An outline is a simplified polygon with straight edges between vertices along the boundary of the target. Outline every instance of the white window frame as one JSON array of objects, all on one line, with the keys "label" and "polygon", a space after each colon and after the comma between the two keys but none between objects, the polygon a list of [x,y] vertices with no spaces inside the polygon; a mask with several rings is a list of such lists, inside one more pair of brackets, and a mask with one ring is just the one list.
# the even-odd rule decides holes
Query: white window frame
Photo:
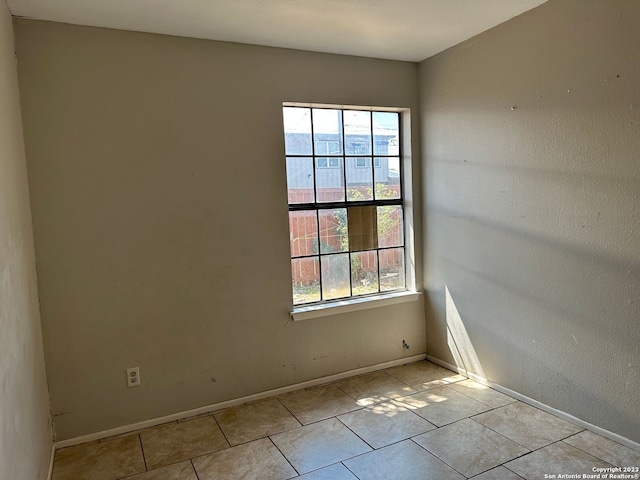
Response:
[{"label": "white window frame", "polygon": [[325,104],[294,102],[284,102],[283,107],[290,106],[294,107],[348,109],[361,110],[398,112],[401,118],[400,157],[402,178],[401,182],[402,188],[404,222],[405,282],[406,288],[402,291],[396,291],[388,293],[380,293],[375,295],[350,297],[339,300],[334,300],[321,303],[296,305],[291,309],[290,314],[294,321],[298,321],[340,314],[384,306],[415,301],[421,297],[421,293],[417,291],[415,263],[416,263],[415,248],[413,205],[415,201],[413,183],[413,168],[411,142],[411,111],[407,108],[355,106],[336,104]]}]

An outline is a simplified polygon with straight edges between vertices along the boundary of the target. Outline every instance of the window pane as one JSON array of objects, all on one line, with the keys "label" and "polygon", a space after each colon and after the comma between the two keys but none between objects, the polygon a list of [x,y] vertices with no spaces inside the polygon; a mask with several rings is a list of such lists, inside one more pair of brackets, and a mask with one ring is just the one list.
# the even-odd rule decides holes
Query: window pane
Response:
[{"label": "window pane", "polygon": [[374,112],[372,117],[373,125],[374,151],[374,155],[399,155],[399,114],[392,112]]},{"label": "window pane", "polygon": [[405,287],[404,248],[396,248],[392,249],[379,250],[380,276],[380,291],[386,291],[398,289]]},{"label": "window pane", "polygon": [[351,258],[351,272],[353,295],[360,295],[378,292],[378,277],[377,250],[352,253]]},{"label": "window pane", "polygon": [[320,228],[320,253],[326,253],[344,252],[348,251],[347,211],[344,207],[340,209],[324,209],[318,211]]},{"label": "window pane", "polygon": [[321,256],[322,278],[322,291],[323,299],[327,300],[346,297],[350,296],[349,259],[349,254],[339,254],[335,255]]},{"label": "window pane", "polygon": [[370,112],[362,111],[344,110],[344,117],[345,147],[345,154],[350,155],[371,155],[371,116]]},{"label": "window pane", "polygon": [[348,157],[346,161],[347,193],[347,201],[364,201],[373,199],[372,176],[372,161],[371,157],[358,158]]},{"label": "window pane", "polygon": [[283,107],[283,115],[285,139],[285,151],[286,155],[312,155],[311,132],[311,112],[309,108],[287,107]]},{"label": "window pane", "polygon": [[313,170],[313,158],[288,157],[286,160],[288,192],[288,204],[310,203],[314,203]]},{"label": "window pane", "polygon": [[316,155],[342,155],[342,143],[343,139],[342,130],[342,112],[339,110],[323,109],[313,109],[313,129]]},{"label": "window pane", "polygon": [[315,210],[307,211],[289,211],[291,257],[311,255],[318,253],[318,238],[316,214]]},{"label": "window pane", "polygon": [[343,158],[328,158],[324,157],[316,159],[316,193],[318,202],[325,202],[344,201],[345,197],[344,185]]},{"label": "window pane", "polygon": [[378,247],[378,242],[377,233],[378,229],[376,217],[377,217],[376,206],[360,206],[356,207],[349,207],[347,210],[348,224],[349,246],[350,251],[372,250]]},{"label": "window pane", "polygon": [[376,168],[374,168],[375,194],[376,199],[396,199],[401,198],[400,185],[400,161],[398,157],[391,157],[387,158],[375,158],[374,161]]},{"label": "window pane", "polygon": [[385,247],[404,246],[403,229],[403,211],[401,206],[379,206],[377,209],[377,221],[378,245],[380,248]]},{"label": "window pane", "polygon": [[311,302],[320,301],[320,290],[319,261],[318,257],[310,257],[306,258],[292,259],[292,273],[293,301],[294,305]]}]

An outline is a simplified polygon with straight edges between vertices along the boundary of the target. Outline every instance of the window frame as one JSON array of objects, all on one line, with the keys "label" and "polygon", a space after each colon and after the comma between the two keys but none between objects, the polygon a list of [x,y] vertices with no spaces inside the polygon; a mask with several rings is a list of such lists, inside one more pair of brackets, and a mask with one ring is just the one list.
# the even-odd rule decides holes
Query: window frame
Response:
[{"label": "window frame", "polygon": [[[314,201],[306,203],[288,203],[288,211],[315,211],[317,219],[321,210],[359,206],[400,206],[403,220],[403,241],[401,245],[390,247],[378,247],[368,251],[375,251],[377,262],[377,292],[358,294],[353,294],[352,255],[358,251],[339,252],[349,254],[349,289],[350,295],[338,298],[325,299],[323,294],[321,265],[323,257],[328,255],[318,251],[311,255],[295,256],[290,251],[290,261],[299,258],[317,258],[320,271],[318,275],[320,282],[320,300],[304,303],[293,304],[292,316],[299,312],[306,317],[330,315],[326,312],[321,315],[312,312],[325,309],[342,310],[332,308],[337,306],[349,308],[352,303],[360,309],[380,304],[381,300],[390,299],[395,303],[416,299],[415,295],[406,295],[415,292],[415,268],[412,261],[413,257],[412,219],[407,214],[407,201],[410,196],[405,184],[406,180],[405,164],[408,158],[405,149],[408,144],[405,129],[408,118],[408,109],[399,109],[319,104],[305,104],[284,102],[282,107],[296,107],[310,109],[311,116],[313,109],[341,110],[342,154],[333,156],[342,160],[343,187],[345,194],[344,201],[334,202],[320,202],[317,197],[318,189],[316,179],[317,169],[328,168],[317,165],[317,159],[331,156],[324,153],[316,153],[316,142],[314,134],[313,116],[310,120],[311,154],[287,154],[286,149],[284,158],[308,158],[312,159]],[[368,111],[370,116],[370,132],[371,152],[367,154],[347,154],[344,127],[344,113],[347,110]],[[370,164],[373,199],[362,201],[348,200],[346,196],[349,188],[347,181],[347,158],[368,159]],[[394,113],[398,115],[398,152],[381,154],[375,151],[374,113]],[[382,290],[379,261],[380,257],[379,252],[390,248],[401,248],[403,256],[404,286],[390,290]],[[398,179],[400,191],[400,199],[375,199],[376,182],[375,168],[381,167],[381,158],[397,158],[399,166]],[[318,224],[318,241],[320,241],[320,229]],[[370,305],[362,306],[370,300]],[[410,159],[408,163],[409,169],[411,164]]]}]

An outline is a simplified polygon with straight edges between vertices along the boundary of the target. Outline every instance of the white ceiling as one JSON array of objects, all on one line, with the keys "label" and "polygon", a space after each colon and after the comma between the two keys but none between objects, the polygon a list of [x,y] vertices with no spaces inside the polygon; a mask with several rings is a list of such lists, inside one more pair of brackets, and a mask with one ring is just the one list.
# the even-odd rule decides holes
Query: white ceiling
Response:
[{"label": "white ceiling", "polygon": [[12,15],[66,23],[225,41],[379,58],[412,61],[420,61],[541,4],[547,0],[172,0],[7,0]]}]

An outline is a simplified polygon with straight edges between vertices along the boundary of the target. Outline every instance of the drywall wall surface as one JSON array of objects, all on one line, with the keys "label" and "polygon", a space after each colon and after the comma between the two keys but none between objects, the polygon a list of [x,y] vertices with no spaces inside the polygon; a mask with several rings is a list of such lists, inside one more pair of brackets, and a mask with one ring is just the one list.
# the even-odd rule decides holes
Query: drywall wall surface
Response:
[{"label": "drywall wall surface", "polygon": [[554,0],[419,64],[425,207],[425,287],[428,293],[427,312],[428,354],[458,364],[497,383],[632,440],[640,441],[640,128],[640,3],[634,0]]},{"label": "drywall wall surface", "polygon": [[0,0],[0,479],[25,480],[43,480],[47,478],[52,446],[52,436],[49,412],[49,402],[44,365],[42,338],[39,315],[33,239],[19,96],[17,65],[15,57],[12,18],[4,0]]},{"label": "drywall wall surface", "polygon": [[[412,355],[426,352],[424,309],[422,301],[297,322],[291,322],[291,280],[282,107],[283,101],[417,108],[417,64],[383,61],[22,20],[15,26],[40,290],[45,353],[57,439],[66,439]],[[125,367],[140,367],[141,386],[126,388]],[[414,152],[418,147],[418,130],[414,127]],[[414,174],[416,192],[420,181],[419,169]],[[402,350],[403,338],[412,349]]]}]

